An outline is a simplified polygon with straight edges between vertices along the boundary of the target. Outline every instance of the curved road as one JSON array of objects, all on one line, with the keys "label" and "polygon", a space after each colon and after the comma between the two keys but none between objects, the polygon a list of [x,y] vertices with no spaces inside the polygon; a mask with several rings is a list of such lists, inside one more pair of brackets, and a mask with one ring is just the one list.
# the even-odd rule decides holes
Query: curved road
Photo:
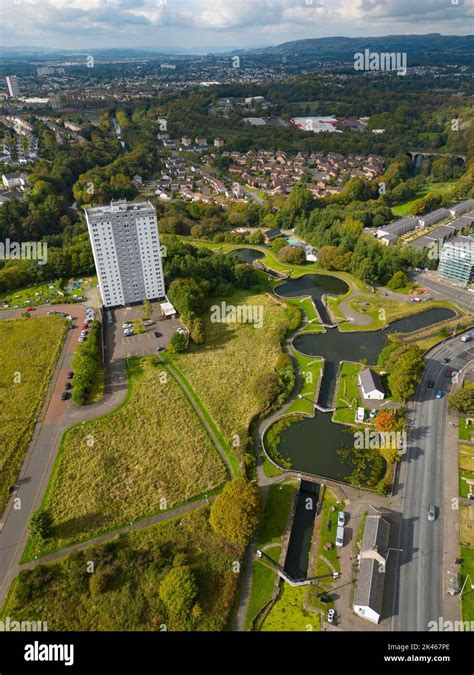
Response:
[{"label": "curved road", "polygon": [[[444,495],[444,489],[447,406],[447,394],[451,388],[451,380],[443,374],[448,366],[458,371],[474,358],[474,342],[465,343],[457,336],[433,348],[426,356],[426,367],[422,382],[416,392],[415,399],[409,403],[407,421],[410,428],[406,461],[402,463],[400,482],[402,486],[402,514],[398,546],[403,552],[392,554],[399,555],[400,566],[395,591],[392,631],[427,631],[429,622],[444,616],[443,608],[446,591],[446,580],[443,575],[443,553],[446,546],[443,542],[443,503],[458,495]],[[427,509],[429,504],[435,505],[437,514],[435,522],[428,522]],[[436,391],[441,389],[446,393],[442,399],[435,399]],[[427,388],[428,380],[434,381],[434,388]],[[458,551],[448,551],[451,558],[456,557]],[[450,359],[449,365],[442,363],[445,356]]]}]

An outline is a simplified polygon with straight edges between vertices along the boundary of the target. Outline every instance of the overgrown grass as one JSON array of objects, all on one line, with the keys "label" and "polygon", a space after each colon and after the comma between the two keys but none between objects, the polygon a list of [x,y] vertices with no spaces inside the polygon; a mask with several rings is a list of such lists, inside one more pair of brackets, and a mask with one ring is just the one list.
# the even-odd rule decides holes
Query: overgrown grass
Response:
[{"label": "overgrown grass", "polygon": [[458,429],[459,439],[463,440],[472,441],[472,435],[474,432],[474,424],[467,424],[466,418],[461,418],[459,421],[459,427]]},{"label": "overgrown grass", "polygon": [[336,409],[333,414],[332,421],[347,424],[354,424],[357,407],[363,404],[360,391],[358,385],[358,375],[362,369],[366,367],[359,363],[343,362],[341,364],[337,390],[335,396],[335,405]]},{"label": "overgrown grass", "polygon": [[302,379],[302,386],[298,397],[291,403],[286,412],[291,413],[303,412],[313,416],[314,413],[314,404],[323,370],[324,361],[317,357],[310,357],[304,356],[294,350],[292,353],[297,362]]},{"label": "overgrown grass", "polygon": [[0,514],[3,510],[9,498],[9,487],[16,482],[39,414],[41,410],[68,327],[68,323],[65,319],[54,316],[39,316],[32,318],[26,318],[0,321],[0,500]]},{"label": "overgrown grass", "polygon": [[459,470],[459,495],[462,497],[467,498],[469,494],[474,493],[474,471]]},{"label": "overgrown grass", "polygon": [[460,556],[462,561],[461,566],[461,588],[469,574],[470,579],[467,580],[466,586],[462,598],[462,617],[463,621],[474,621],[474,590],[470,589],[469,584],[473,584],[474,574],[474,548],[472,548],[461,546],[460,551]]},{"label": "overgrown grass", "polygon": [[263,374],[274,370],[281,351],[280,343],[289,323],[293,317],[292,310],[273,301],[265,294],[240,291],[225,300],[230,305],[257,305],[263,309],[263,328],[257,328],[253,324],[239,323],[219,323],[211,322],[209,313],[204,316],[206,343],[202,347],[192,346],[188,353],[173,355],[173,360],[194,389],[199,392],[199,396],[214,421],[228,442],[232,442],[237,434],[241,442],[245,440],[251,420],[260,409],[260,405],[254,393],[254,382]]},{"label": "overgrown grass", "polygon": [[153,357],[129,361],[129,376],[131,383],[131,396],[127,403],[116,411],[99,419],[74,427],[66,433],[43,505],[50,512],[53,519],[52,536],[43,542],[33,540],[29,548],[32,555],[60,548],[161,510],[166,510],[219,486],[226,479],[226,470],[203,427],[175,381]]},{"label": "overgrown grass", "polygon": [[285,583],[281,587],[281,591],[280,596],[271,609],[261,629],[263,631],[320,631],[320,617],[319,613],[309,611],[304,608],[304,600],[307,589],[305,586],[293,587]]},{"label": "overgrown grass", "polygon": [[[241,559],[241,552],[227,545],[208,525],[208,508],[203,508],[155,526],[133,532],[109,543],[98,545],[70,555],[52,564],[38,566],[35,570],[21,573],[14,583],[0,616],[10,616],[18,620],[47,620],[49,630],[128,631],[188,630],[207,631],[219,631],[224,629],[234,598],[238,577],[233,570],[234,561]],[[176,562],[176,555],[191,568],[199,589],[197,599],[201,612],[194,610],[178,616],[171,615],[159,597],[160,583]],[[105,590],[99,591],[92,584],[93,575],[106,573],[108,581]],[[94,573],[88,573],[88,561],[94,561]]]},{"label": "overgrown grass", "polygon": [[459,505],[460,525],[460,539],[461,545],[468,546],[474,548],[474,503],[469,505]]}]

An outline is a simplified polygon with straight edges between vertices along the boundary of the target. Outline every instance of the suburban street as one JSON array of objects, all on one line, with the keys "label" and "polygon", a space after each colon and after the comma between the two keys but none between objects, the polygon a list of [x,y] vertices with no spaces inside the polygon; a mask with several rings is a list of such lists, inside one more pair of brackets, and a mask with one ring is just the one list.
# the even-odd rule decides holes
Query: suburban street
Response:
[{"label": "suburban street", "polygon": [[429,289],[432,293],[433,300],[441,300],[443,299],[454,302],[472,311],[474,307],[474,294],[466,289],[453,284],[445,280],[440,279],[436,272],[423,272],[419,273],[410,274],[410,277],[420,285]]},{"label": "suburban street", "polygon": [[[395,587],[394,610],[391,630],[400,631],[428,631],[428,622],[443,616],[443,605],[446,594],[446,582],[444,566],[444,553],[452,557],[451,564],[457,555],[457,550],[445,551],[446,543],[443,539],[443,503],[447,503],[458,494],[444,495],[444,473],[447,408],[447,395],[451,387],[451,379],[443,374],[447,367],[459,370],[474,358],[474,342],[463,343],[458,335],[432,349],[428,355],[425,373],[414,400],[408,406],[408,420],[409,431],[407,459],[402,465],[400,480],[402,492],[402,516],[398,548],[403,550],[398,554],[400,562],[398,583]],[[429,503],[436,507],[436,522],[428,522],[427,511]],[[441,399],[435,399],[436,391],[442,389],[446,395]],[[427,388],[428,380],[434,381],[434,388]],[[450,359],[448,366],[442,362],[444,357]]]}]

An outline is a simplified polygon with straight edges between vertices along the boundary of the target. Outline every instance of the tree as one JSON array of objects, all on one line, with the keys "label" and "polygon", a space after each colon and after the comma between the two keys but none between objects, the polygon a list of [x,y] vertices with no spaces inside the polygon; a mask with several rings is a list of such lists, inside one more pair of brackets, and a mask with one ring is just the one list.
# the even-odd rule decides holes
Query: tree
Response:
[{"label": "tree", "polygon": [[306,261],[306,254],[303,248],[294,246],[286,245],[279,251],[278,256],[279,260],[286,263],[298,265],[303,265]]},{"label": "tree", "polygon": [[160,598],[166,607],[171,616],[175,618],[183,617],[191,611],[197,597],[198,591],[198,586],[194,574],[187,565],[176,565],[169,571],[160,583],[159,592]]},{"label": "tree", "polygon": [[150,320],[152,315],[152,307],[150,301],[146,298],[143,303],[143,316],[145,320]]},{"label": "tree", "polygon": [[279,237],[273,241],[271,246],[272,250],[275,254],[279,253],[281,249],[287,246],[287,242],[286,241],[283,237]]},{"label": "tree", "polygon": [[387,410],[385,411],[379,411],[376,416],[374,420],[374,425],[377,430],[381,432],[389,432],[395,430],[397,426],[397,419],[395,413],[392,411]]},{"label": "tree", "polygon": [[253,391],[260,404],[267,406],[274,402],[280,392],[280,387],[278,375],[276,372],[265,372],[256,376],[253,385]]},{"label": "tree", "polygon": [[249,481],[242,477],[238,477],[226,484],[223,491],[217,498],[211,507],[210,520],[211,527],[228,542],[239,547],[244,548],[250,541],[259,523],[262,507],[262,500],[260,490],[257,484]]},{"label": "tree", "polygon": [[171,301],[186,320],[190,320],[204,311],[205,296],[200,286],[196,280],[192,278],[177,278],[170,284],[168,294]]},{"label": "tree", "polygon": [[34,512],[30,518],[29,524],[29,528],[32,535],[38,535],[42,539],[46,539],[51,535],[52,523],[52,518],[51,514],[47,511],[43,510],[39,510]]},{"label": "tree", "polygon": [[409,280],[407,276],[404,272],[400,270],[395,273],[388,282],[387,286],[390,290],[395,291],[399,289],[404,288],[409,284]]},{"label": "tree", "polygon": [[205,342],[205,332],[204,323],[201,318],[196,318],[198,319],[193,320],[191,324],[190,331],[192,340],[195,344],[200,345]]},{"label": "tree", "polygon": [[450,405],[463,414],[470,415],[474,415],[474,386],[468,386],[455,392],[449,396],[449,401]]},{"label": "tree", "polygon": [[171,353],[182,353],[186,351],[187,347],[187,336],[183,333],[179,333],[175,332],[172,337],[168,345],[168,348]]}]

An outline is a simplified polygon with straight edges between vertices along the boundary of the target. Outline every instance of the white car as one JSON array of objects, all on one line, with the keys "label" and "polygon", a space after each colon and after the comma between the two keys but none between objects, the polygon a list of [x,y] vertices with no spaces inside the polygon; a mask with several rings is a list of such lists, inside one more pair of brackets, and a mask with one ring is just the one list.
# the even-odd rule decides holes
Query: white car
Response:
[{"label": "white car", "polygon": [[154,324],[156,322],[153,320],[145,320],[143,323],[144,326],[150,326]]},{"label": "white car", "polygon": [[335,615],[335,610],[333,609],[329,609],[328,612],[328,618],[327,616],[328,623],[334,623]]},{"label": "white car", "polygon": [[123,329],[132,328],[133,326],[133,324],[129,322],[128,323],[124,323],[123,325]]},{"label": "white car", "polygon": [[186,334],[187,332],[186,328],[180,327],[176,329],[176,332],[179,334]]},{"label": "white car", "polygon": [[345,512],[344,511],[340,511],[339,513],[338,511],[337,526],[340,527],[344,527],[346,518],[345,516]]}]

